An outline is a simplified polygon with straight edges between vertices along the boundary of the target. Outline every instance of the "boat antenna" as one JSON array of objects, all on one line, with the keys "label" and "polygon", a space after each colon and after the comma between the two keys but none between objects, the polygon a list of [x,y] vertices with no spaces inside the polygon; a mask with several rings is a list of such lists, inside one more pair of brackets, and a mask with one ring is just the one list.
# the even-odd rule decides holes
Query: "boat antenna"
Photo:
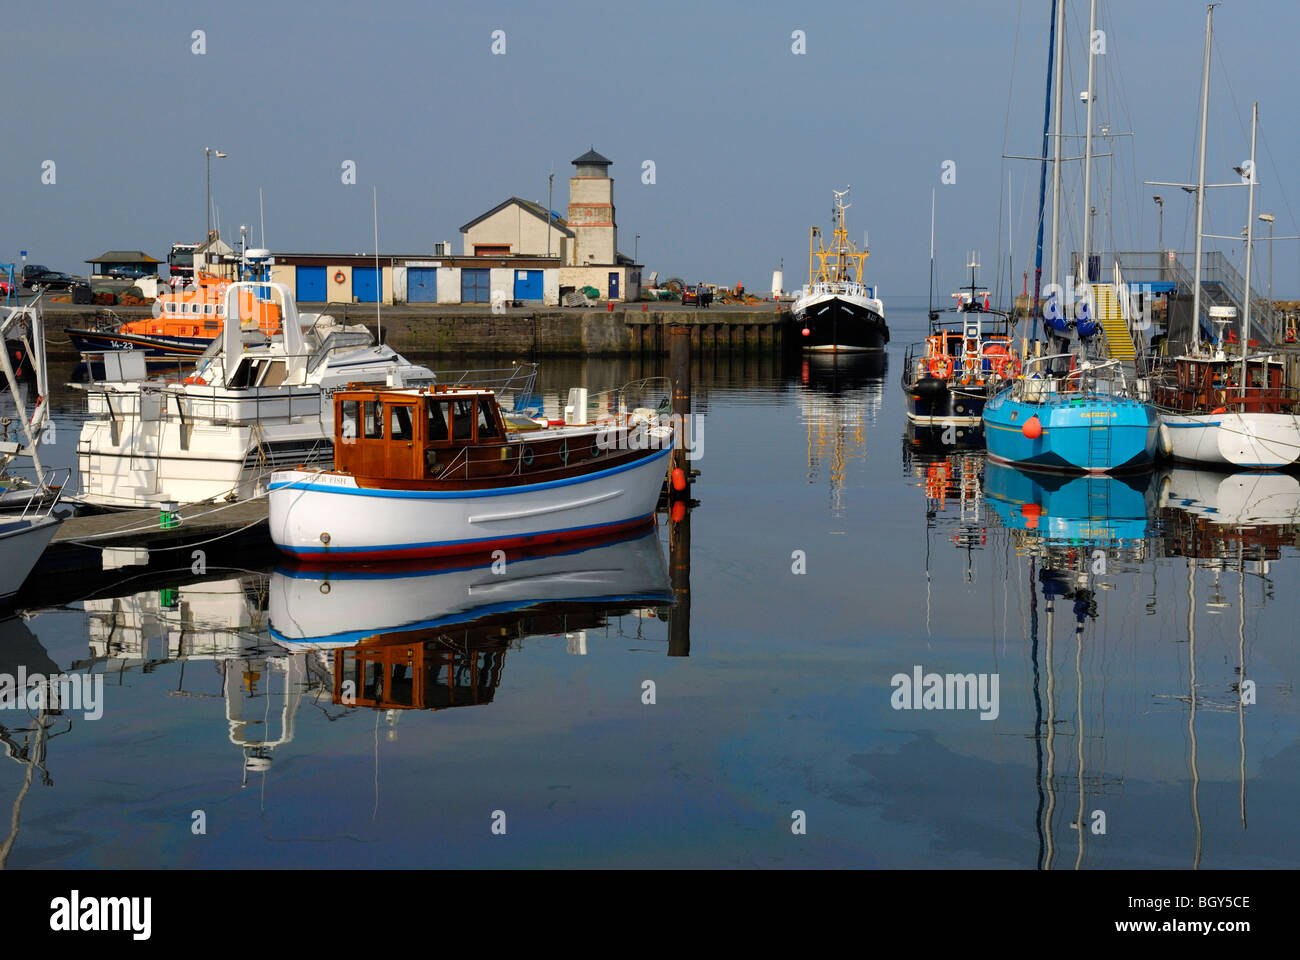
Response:
[{"label": "boat antenna", "polygon": [[378,230],[377,221],[377,186],[372,186],[372,195],[374,226],[375,264],[376,286],[377,286],[376,299],[377,343],[382,343],[382,325],[380,312],[382,299],[382,276],[379,264]]},{"label": "boat antenna", "polygon": [[265,237],[264,222],[263,203],[262,188],[259,187],[259,216],[260,238],[260,246],[265,250]]},{"label": "boat antenna", "polygon": [[933,303],[934,271],[934,247],[935,225],[935,190],[932,186],[932,193],[930,235],[930,265],[928,307],[929,318],[932,322],[935,318],[935,313]]}]

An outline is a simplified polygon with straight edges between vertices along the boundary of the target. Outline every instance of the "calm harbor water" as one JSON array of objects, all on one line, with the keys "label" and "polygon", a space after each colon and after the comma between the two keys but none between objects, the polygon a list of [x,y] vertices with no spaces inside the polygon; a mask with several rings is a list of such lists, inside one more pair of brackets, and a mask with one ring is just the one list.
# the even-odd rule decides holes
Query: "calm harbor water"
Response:
[{"label": "calm harbor water", "polygon": [[[124,570],[121,584],[49,609],[29,608],[0,625],[0,672],[90,672],[103,678],[102,717],[0,709],[0,804],[13,804],[0,864],[13,867],[1001,867],[1035,869],[1300,867],[1293,798],[1300,787],[1300,705],[1296,700],[1300,487],[1292,477],[1164,471],[1133,481],[1036,479],[986,463],[977,444],[920,443],[905,430],[899,379],[902,350],[925,331],[924,304],[893,306],[886,363],[697,357],[694,404],[705,425],[689,527],[673,536],[666,516],[648,536],[512,560],[504,578],[470,565],[313,573],[250,554],[193,574],[185,557],[172,572]],[[582,382],[597,390],[658,372],[653,361],[544,361],[538,385],[550,396]],[[901,685],[929,674],[975,674],[975,690],[995,697],[978,707]],[[72,464],[82,398],[70,389],[55,395],[54,463]]]}]

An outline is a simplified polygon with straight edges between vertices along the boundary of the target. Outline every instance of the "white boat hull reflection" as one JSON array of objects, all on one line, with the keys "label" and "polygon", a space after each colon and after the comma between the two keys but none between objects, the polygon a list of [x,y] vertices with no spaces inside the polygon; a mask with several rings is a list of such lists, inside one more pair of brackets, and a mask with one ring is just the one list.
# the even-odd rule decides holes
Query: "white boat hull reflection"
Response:
[{"label": "white boat hull reflection", "polygon": [[271,576],[269,603],[271,637],[282,644],[327,649],[349,647],[380,634],[423,630],[550,603],[632,604],[655,605],[673,602],[660,542],[654,530],[633,538],[540,551],[500,562],[482,561],[411,562],[358,566],[279,567]]}]

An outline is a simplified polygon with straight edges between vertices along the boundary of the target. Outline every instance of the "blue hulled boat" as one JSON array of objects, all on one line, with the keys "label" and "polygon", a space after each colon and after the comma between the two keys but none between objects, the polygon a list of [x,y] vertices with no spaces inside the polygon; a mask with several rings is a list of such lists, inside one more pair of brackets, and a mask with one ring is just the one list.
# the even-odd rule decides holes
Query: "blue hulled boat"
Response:
[{"label": "blue hulled boat", "polygon": [[983,411],[986,445],[990,459],[1035,469],[1072,473],[1106,473],[1150,469],[1156,449],[1159,420],[1153,408],[1139,399],[1124,378],[1120,364],[1113,360],[1096,363],[1085,361],[1064,374],[1053,374],[1053,365],[1073,362],[1069,354],[1031,359],[1026,365],[1026,375],[989,400]]}]

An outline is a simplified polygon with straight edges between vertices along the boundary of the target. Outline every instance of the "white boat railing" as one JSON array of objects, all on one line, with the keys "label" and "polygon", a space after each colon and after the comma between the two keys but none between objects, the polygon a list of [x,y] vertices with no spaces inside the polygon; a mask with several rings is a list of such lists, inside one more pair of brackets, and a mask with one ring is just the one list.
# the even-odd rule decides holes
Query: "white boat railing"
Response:
[{"label": "white boat railing", "polygon": [[1075,354],[1064,353],[1028,358],[1024,363],[1022,377],[1013,384],[1013,398],[1032,402],[1045,402],[1049,399],[1057,401],[1088,394],[1142,399],[1140,385],[1130,385],[1124,371],[1124,363],[1118,359],[1110,359],[1098,362],[1085,360],[1069,370],[1059,373],[1052,371],[1053,361],[1073,362],[1079,360]]}]

